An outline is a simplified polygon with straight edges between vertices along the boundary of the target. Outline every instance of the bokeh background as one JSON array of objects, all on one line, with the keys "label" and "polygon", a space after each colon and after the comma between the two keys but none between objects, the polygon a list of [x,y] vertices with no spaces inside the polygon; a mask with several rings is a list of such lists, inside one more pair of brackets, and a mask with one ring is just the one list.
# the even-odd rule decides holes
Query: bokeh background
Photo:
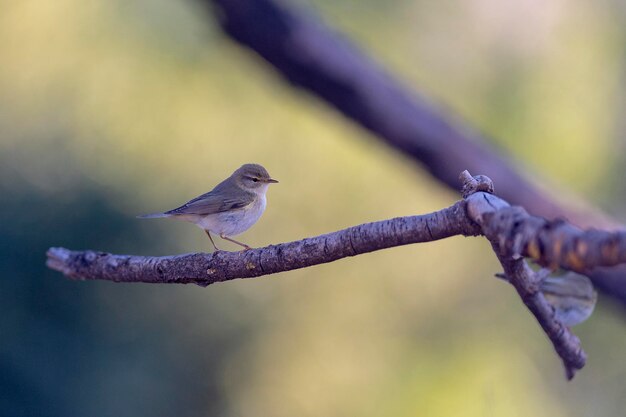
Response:
[{"label": "bokeh background", "polygon": [[[256,57],[225,39],[209,13],[190,0],[1,0],[0,9],[0,414],[8,416],[375,416],[452,415],[475,416],[618,416],[626,407],[626,310],[603,296],[592,319],[575,329],[590,356],[587,367],[568,383],[552,347],[509,286],[492,277],[499,268],[485,240],[454,238],[439,242],[392,249],[303,270],[251,280],[239,280],[207,287],[70,281],[44,267],[46,249],[51,246],[158,255],[208,250],[210,245],[203,233],[192,225],[164,220],[136,220],[136,214],[168,209],[206,191],[244,162],[261,162],[281,183],[270,190],[268,209],[260,222],[241,239],[254,246],[292,240],[365,222],[441,209],[459,198],[412,163],[380,143],[317,100],[290,88]],[[626,8],[621,1],[550,0],[504,1],[475,0],[415,1],[316,0],[304,3],[394,73],[408,88],[421,91],[489,135],[494,145],[514,156],[529,174],[575,191],[623,220],[626,212],[624,165],[626,53]]]}]

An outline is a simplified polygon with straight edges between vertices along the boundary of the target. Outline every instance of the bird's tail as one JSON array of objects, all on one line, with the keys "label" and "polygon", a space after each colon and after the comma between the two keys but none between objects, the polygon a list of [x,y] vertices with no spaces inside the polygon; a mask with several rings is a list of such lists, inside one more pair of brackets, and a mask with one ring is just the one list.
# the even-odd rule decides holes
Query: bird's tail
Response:
[{"label": "bird's tail", "polygon": [[164,218],[172,216],[170,214],[162,213],[150,213],[152,214],[147,214],[135,216],[138,218],[146,219],[155,218]]}]

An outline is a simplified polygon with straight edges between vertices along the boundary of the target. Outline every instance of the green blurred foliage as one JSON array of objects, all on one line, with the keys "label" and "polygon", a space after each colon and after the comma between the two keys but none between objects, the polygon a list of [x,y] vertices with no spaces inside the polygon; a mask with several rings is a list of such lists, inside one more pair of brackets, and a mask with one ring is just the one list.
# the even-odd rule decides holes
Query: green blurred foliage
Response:
[{"label": "green blurred foliage", "polygon": [[[565,383],[557,356],[509,286],[491,277],[499,268],[487,244],[481,239],[456,239],[384,251],[272,277],[234,281],[207,288],[71,282],[44,267],[44,251],[52,245],[141,254],[164,254],[208,250],[207,237],[191,225],[168,221],[136,220],[135,214],[171,208],[207,190],[245,161],[263,163],[281,183],[270,190],[267,213],[241,240],[256,246],[297,239],[368,221],[437,210],[459,197],[317,100],[290,88],[256,57],[234,45],[220,33],[209,14],[192,1],[0,0],[0,307],[0,414],[14,416],[188,416],[342,416],[346,415],[617,416],[626,408],[624,314],[603,297],[593,318],[576,329],[589,353],[589,364],[572,383]],[[574,189],[619,215],[624,209],[623,146],[625,8],[618,2],[550,1],[318,1],[308,4],[401,79],[406,85],[440,101],[478,126],[535,173]]]}]

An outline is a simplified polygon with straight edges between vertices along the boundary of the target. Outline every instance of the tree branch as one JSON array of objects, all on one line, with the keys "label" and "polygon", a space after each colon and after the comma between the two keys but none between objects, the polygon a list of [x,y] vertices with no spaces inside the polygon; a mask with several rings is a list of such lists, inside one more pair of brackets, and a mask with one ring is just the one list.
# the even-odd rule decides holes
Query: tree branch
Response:
[{"label": "tree branch", "polygon": [[[596,209],[580,209],[581,203],[573,205],[560,203],[539,190],[519,174],[511,160],[491,149],[484,138],[466,124],[446,117],[422,96],[410,92],[344,38],[323,25],[310,11],[306,13],[275,0],[196,0],[213,10],[225,32],[233,39],[257,53],[279,73],[293,84],[317,96],[355,122],[375,134],[378,138],[424,165],[433,176],[450,187],[456,189],[457,173],[464,169],[485,173],[497,183],[502,197],[513,204],[522,206],[532,213],[550,219],[564,217],[581,227],[617,228],[618,223]],[[626,305],[626,266],[610,269],[596,270],[588,273],[597,286]]]},{"label": "tree branch", "polygon": [[171,283],[192,283],[204,286],[218,282],[241,278],[249,278],[297,269],[334,261],[344,258],[396,246],[437,240],[456,235],[477,235],[481,230],[465,215],[465,204],[461,201],[448,208],[427,215],[402,217],[360,225],[323,235],[246,251],[185,254],[174,256],[154,257],[119,255],[93,251],[73,251],[63,248],[49,248],[47,265],[73,279],[90,280],[98,279],[120,282]]},{"label": "tree branch", "polygon": [[484,235],[491,243],[507,277],[552,342],[565,366],[567,377],[571,379],[576,371],[584,366],[586,357],[578,339],[570,330],[556,319],[553,309],[539,290],[540,278],[525,263],[522,256],[526,256],[544,265],[585,272],[594,267],[626,262],[626,232],[583,231],[562,220],[552,221],[530,215],[520,207],[512,207],[505,201],[491,194],[493,187],[490,179],[484,176],[471,177],[466,170],[462,175],[464,199],[445,209],[425,215],[404,217],[364,224],[320,236],[239,252],[199,253],[160,257],[121,255],[92,251],[73,251],[63,248],[49,248],[47,265],[73,279],[88,280],[98,279],[120,282],[171,283],[193,283],[203,286],[233,279],[255,277],[307,267],[396,246],[433,241],[457,235],[468,236]]},{"label": "tree branch", "polygon": [[[504,201],[490,194],[484,193],[473,193],[469,190],[468,203],[468,215],[480,225],[491,244],[503,268],[507,281],[513,285],[523,302],[534,316],[552,343],[557,353],[563,361],[567,380],[571,380],[575,375],[576,371],[583,368],[586,362],[586,353],[582,350],[579,339],[572,333],[570,329],[557,319],[553,308],[546,299],[540,289],[542,277],[531,269],[520,255],[523,246],[522,238],[530,236],[530,231],[523,227],[519,227],[518,221],[525,221],[542,220],[529,216],[524,212],[525,216],[518,216],[522,214],[518,207],[511,207]],[[552,263],[559,264],[560,260],[554,259]],[[481,187],[477,182],[473,188]],[[546,242],[552,245],[556,242]]]},{"label": "tree branch", "polygon": [[583,368],[586,363],[586,354],[582,349],[579,338],[566,326],[557,320],[553,308],[548,302],[540,290],[541,278],[538,273],[533,271],[522,258],[517,259],[497,251],[497,245],[493,245],[508,281],[513,285],[524,303],[534,316],[552,343],[557,353],[561,358],[565,367],[566,379],[572,380],[576,371]]},{"label": "tree branch", "polygon": [[477,192],[445,209],[425,215],[402,217],[359,225],[328,234],[241,252],[229,252],[201,253],[159,257],[119,255],[93,251],[73,251],[63,248],[49,248],[47,265],[73,279],[90,280],[94,279],[121,282],[169,283],[192,283],[203,285],[240,278],[249,278],[308,267],[366,253],[397,246],[434,241],[457,235],[468,236],[485,235],[495,246],[496,252],[517,259],[525,256],[544,266],[555,268],[559,267],[587,274],[594,268],[626,263],[626,232],[612,232],[593,230],[583,231],[563,220],[550,221],[530,215],[520,207],[511,207],[503,200],[485,192]]}]

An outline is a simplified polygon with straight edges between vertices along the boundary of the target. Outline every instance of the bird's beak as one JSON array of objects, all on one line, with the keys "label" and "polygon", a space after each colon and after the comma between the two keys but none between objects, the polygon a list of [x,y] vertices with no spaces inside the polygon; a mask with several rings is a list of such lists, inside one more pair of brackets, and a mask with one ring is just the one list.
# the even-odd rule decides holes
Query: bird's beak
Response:
[{"label": "bird's beak", "polygon": [[271,178],[270,178],[265,181],[268,183],[279,183],[279,181]]}]

